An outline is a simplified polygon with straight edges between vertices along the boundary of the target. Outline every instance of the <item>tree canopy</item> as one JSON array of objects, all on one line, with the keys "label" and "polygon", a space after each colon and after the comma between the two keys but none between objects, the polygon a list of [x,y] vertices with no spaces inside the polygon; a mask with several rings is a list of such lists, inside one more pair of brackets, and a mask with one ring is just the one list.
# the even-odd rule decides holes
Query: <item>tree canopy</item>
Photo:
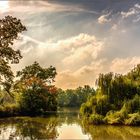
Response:
[{"label": "tree canopy", "polygon": [[18,39],[18,34],[24,31],[26,31],[26,27],[22,24],[20,20],[11,16],[6,16],[6,17],[0,20],[0,84],[3,85],[6,90],[9,91],[11,83],[12,83],[14,76],[9,65],[9,63],[19,63],[19,61],[22,57],[20,52],[19,50],[15,50],[12,46],[14,42],[14,40]]},{"label": "tree canopy", "polygon": [[103,123],[114,124],[138,125],[140,124],[140,66],[139,64],[135,67],[129,72],[126,75],[109,73],[105,74],[100,74],[98,79],[97,79],[96,83],[98,87],[96,91],[96,94],[88,99],[86,103],[81,105],[81,112],[82,116],[86,117],[89,122],[95,124]]},{"label": "tree canopy", "polygon": [[18,79],[14,87],[15,88],[17,92],[21,93],[21,95],[19,101],[20,106],[22,114],[31,115],[36,115],[41,113],[45,113],[45,111],[56,111],[57,107],[57,99],[56,101],[57,95],[57,89],[52,84],[57,73],[55,67],[51,66],[47,68],[42,68],[38,62],[34,62],[34,63],[17,72],[17,77],[19,77],[19,81]]},{"label": "tree canopy", "polygon": [[39,64],[39,63],[35,61],[32,65],[28,66],[25,67],[22,71],[18,71],[17,73],[17,77],[20,77],[21,82],[22,81],[27,81],[25,80],[30,79],[34,77],[34,78],[42,80],[43,84],[44,83],[52,84],[50,83],[54,82],[54,79],[57,73],[56,72],[56,68],[52,66],[51,66],[48,68],[42,68]]}]

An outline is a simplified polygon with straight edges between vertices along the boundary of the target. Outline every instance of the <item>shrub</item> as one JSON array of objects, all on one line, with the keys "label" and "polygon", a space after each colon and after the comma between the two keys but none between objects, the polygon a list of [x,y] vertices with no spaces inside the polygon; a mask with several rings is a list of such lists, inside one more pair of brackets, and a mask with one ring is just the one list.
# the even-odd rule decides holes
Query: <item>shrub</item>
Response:
[{"label": "shrub", "polygon": [[92,112],[92,108],[91,108],[90,104],[86,103],[84,103],[81,105],[80,112],[81,115],[86,115],[84,116],[89,117]]},{"label": "shrub", "polygon": [[111,107],[107,98],[107,96],[101,96],[103,97],[99,98],[95,107],[95,112],[98,114],[105,116],[107,112],[111,109]]},{"label": "shrub", "polygon": [[18,105],[16,104],[8,104],[4,106],[0,106],[0,117],[8,117],[20,115],[20,110]]},{"label": "shrub", "polygon": [[128,117],[129,118],[125,120],[125,124],[128,125],[140,125],[140,113],[136,112],[138,113],[129,114]]},{"label": "shrub", "polygon": [[37,87],[33,89],[31,88],[26,90],[22,93],[21,98],[19,101],[20,108],[21,110],[21,114],[26,115],[38,115],[44,113],[46,111],[56,111],[57,109],[57,103],[56,99],[55,94],[51,92],[49,88],[48,88]]},{"label": "shrub", "polygon": [[140,96],[136,94],[133,99],[129,100],[126,104],[127,109],[129,113],[134,113],[140,111]]},{"label": "shrub", "polygon": [[128,116],[128,112],[125,103],[124,105],[121,109],[120,111],[116,111],[112,110],[107,113],[105,118],[104,119],[105,122],[109,124],[124,124],[125,120]]}]

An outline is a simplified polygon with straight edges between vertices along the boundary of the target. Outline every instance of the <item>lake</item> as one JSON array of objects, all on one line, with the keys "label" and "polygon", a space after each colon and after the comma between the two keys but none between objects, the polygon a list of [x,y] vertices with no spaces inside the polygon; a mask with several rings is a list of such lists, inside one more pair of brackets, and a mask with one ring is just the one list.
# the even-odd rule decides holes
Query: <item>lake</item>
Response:
[{"label": "lake", "polygon": [[102,140],[140,140],[140,127],[119,126],[99,125],[100,126],[89,125],[85,124],[80,118],[78,114],[78,110],[74,109],[63,109],[63,112],[62,110],[56,114],[49,115],[46,117],[16,117],[6,118],[0,119],[0,140],[3,139],[17,139],[15,140],[22,139],[28,140],[43,139],[82,139],[87,140],[85,139]]}]

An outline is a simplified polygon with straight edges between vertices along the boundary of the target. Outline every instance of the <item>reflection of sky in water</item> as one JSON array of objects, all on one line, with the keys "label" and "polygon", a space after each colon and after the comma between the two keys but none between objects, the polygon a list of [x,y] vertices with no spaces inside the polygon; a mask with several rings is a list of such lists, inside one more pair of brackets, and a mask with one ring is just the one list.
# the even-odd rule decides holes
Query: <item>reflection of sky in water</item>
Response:
[{"label": "reflection of sky in water", "polygon": [[68,124],[64,124],[60,127],[58,127],[58,131],[59,135],[57,139],[88,139],[90,138],[86,135],[82,133],[82,130],[80,126],[76,124],[66,125]]},{"label": "reflection of sky in water", "polygon": [[10,135],[15,133],[16,129],[17,128],[13,126],[9,126],[7,127],[3,127],[2,130],[0,126],[0,140],[9,139]]},{"label": "reflection of sky in water", "polygon": [[[73,139],[88,139],[90,138],[86,135],[82,133],[82,130],[80,126],[76,124],[66,125],[68,124],[63,124],[62,126],[57,128],[58,132],[59,135],[57,139],[70,139],[68,138]],[[0,140],[8,139],[7,140],[10,138],[14,138],[18,140],[22,138],[18,136],[16,136],[16,127],[14,126],[9,126],[7,127],[6,127],[2,129],[1,128],[0,135]],[[25,137],[29,139],[31,138],[27,137]]]},{"label": "reflection of sky in water", "polygon": [[78,118],[74,115],[70,115],[70,114],[66,115],[67,114],[58,116],[54,116],[45,118],[39,117],[29,118],[31,117],[5,118],[4,120],[0,119],[1,123],[0,124],[0,140],[12,138],[15,139],[43,139],[59,139],[57,140],[66,139],[83,139],[104,140],[139,140],[140,138],[140,127],[120,126],[100,125],[98,126],[85,124],[82,120],[76,119]]}]

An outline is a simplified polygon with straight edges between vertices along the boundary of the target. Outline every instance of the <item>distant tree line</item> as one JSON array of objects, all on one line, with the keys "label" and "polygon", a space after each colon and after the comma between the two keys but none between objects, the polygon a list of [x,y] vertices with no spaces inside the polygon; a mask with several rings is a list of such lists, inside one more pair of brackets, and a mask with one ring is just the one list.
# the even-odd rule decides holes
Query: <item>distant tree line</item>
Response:
[{"label": "distant tree line", "polygon": [[58,98],[57,96],[58,106],[61,107],[80,107],[82,103],[85,103],[89,97],[93,96],[94,94],[95,96],[95,92],[94,88],[93,88],[88,85],[83,86],[85,87],[79,87],[75,89],[69,89],[65,90],[59,89],[58,92]]}]

